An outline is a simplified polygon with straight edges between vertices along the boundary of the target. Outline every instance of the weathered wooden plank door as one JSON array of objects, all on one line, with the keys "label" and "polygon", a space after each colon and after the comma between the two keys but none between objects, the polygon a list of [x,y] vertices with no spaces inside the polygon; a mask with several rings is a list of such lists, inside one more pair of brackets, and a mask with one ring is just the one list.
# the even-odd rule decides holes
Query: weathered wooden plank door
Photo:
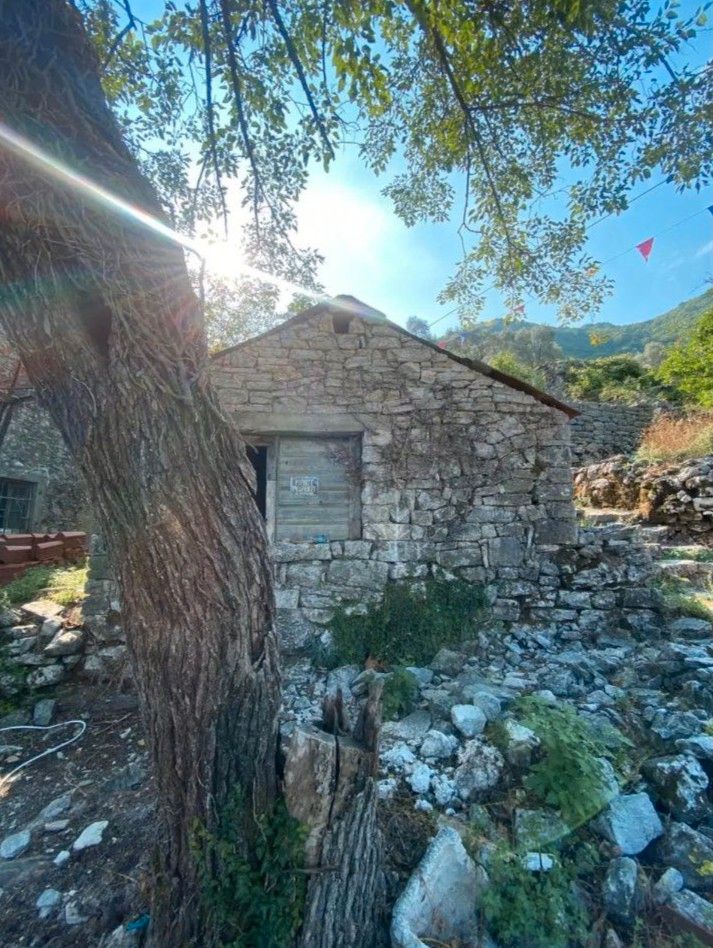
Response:
[{"label": "weathered wooden plank door", "polygon": [[324,437],[280,436],[277,447],[276,523],[275,537],[278,541],[333,540],[353,539],[360,537],[360,447],[358,437]]}]

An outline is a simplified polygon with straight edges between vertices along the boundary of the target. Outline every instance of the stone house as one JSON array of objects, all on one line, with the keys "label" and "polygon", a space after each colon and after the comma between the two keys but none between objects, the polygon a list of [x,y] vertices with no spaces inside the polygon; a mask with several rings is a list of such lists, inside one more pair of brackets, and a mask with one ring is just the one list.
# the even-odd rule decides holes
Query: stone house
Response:
[{"label": "stone house", "polygon": [[28,378],[9,344],[0,336],[0,532],[19,532],[53,530],[87,530],[90,523],[84,491],[59,433],[47,413],[35,400]]},{"label": "stone house", "polygon": [[[316,305],[259,336],[214,355],[212,373],[222,403],[245,436],[256,473],[256,497],[273,547],[281,630],[284,640],[298,644],[329,619],[336,603],[363,607],[388,581],[437,575],[455,576],[489,586],[497,614],[517,621],[553,586],[553,555],[577,539],[570,464],[569,422],[577,411],[555,398],[478,361],[462,358],[410,333],[351,297],[341,297],[329,304]],[[45,413],[30,399],[15,407],[0,457],[0,491],[25,488],[20,524],[17,509],[8,529],[86,528],[86,505],[62,442]]]},{"label": "stone house", "polygon": [[300,645],[316,626],[327,622],[336,603],[360,605],[377,595],[388,580],[451,575],[489,586],[496,610],[503,618],[518,619],[554,570],[551,555],[577,538],[572,495],[568,422],[577,412],[561,401],[480,362],[460,357],[413,335],[353,298],[340,297],[330,304],[318,304],[261,335],[214,355],[213,378],[222,402],[247,439],[256,474],[256,498],[273,545],[282,638]]}]

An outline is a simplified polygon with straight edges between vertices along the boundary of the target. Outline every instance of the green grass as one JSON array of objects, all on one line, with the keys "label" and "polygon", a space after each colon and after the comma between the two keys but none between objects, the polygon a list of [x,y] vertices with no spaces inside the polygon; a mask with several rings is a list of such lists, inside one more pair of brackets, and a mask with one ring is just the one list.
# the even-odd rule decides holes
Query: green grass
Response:
[{"label": "green grass", "polygon": [[44,598],[66,607],[76,604],[84,598],[84,589],[87,578],[87,565],[68,567],[51,567],[40,566],[31,568],[0,590],[0,606],[9,607]]},{"label": "green grass", "polygon": [[702,619],[713,623],[713,590],[705,591],[692,589],[689,583],[682,579],[667,578],[659,583],[659,589],[663,598],[664,608],[670,613],[681,616]]},{"label": "green grass", "polygon": [[659,560],[688,560],[698,562],[713,562],[713,550],[705,549],[698,549],[692,550],[686,547],[673,547],[662,550],[659,556]]},{"label": "green grass", "polygon": [[382,600],[363,615],[350,615],[342,607],[336,611],[330,624],[332,636],[332,652],[331,661],[334,665],[362,663],[368,658],[387,665],[420,665],[429,662],[441,647],[455,647],[474,638],[485,614],[485,596],[482,588],[466,582],[429,579],[422,584],[391,583],[386,586]]}]

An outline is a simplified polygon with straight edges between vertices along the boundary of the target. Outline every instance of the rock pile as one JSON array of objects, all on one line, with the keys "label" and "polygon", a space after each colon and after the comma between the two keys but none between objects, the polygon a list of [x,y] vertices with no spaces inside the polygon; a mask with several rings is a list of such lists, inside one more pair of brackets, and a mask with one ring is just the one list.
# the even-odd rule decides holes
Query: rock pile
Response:
[{"label": "rock pile", "polygon": [[[0,698],[12,699],[28,690],[51,688],[63,682],[72,671],[96,680],[113,678],[120,679],[124,671],[126,646],[117,642],[111,647],[97,641],[86,629],[80,612],[72,609],[66,610],[55,602],[43,599],[24,604],[17,610],[6,610],[0,613],[0,641],[4,647],[3,663],[0,669]],[[36,724],[50,723],[42,721],[43,713],[41,709]]]},{"label": "rock pile", "polygon": [[694,460],[654,465],[617,455],[604,462],[576,469],[574,482],[576,499],[588,506],[634,510],[644,523],[666,526],[671,539],[691,540],[713,546],[713,455]]},{"label": "rock pile", "polygon": [[[656,902],[683,928],[703,930],[713,940],[713,909],[706,896],[713,891],[713,809],[709,783],[713,772],[713,738],[709,733],[713,707],[713,625],[700,619],[678,619],[661,627],[657,638],[644,628],[622,627],[607,633],[592,634],[558,619],[539,626],[514,625],[507,631],[485,630],[468,651],[441,650],[428,667],[411,669],[418,684],[418,700],[409,715],[383,724],[379,792],[384,800],[409,791],[415,810],[432,811],[466,836],[473,824],[488,841],[485,848],[506,840],[534,871],[559,863],[561,846],[570,841],[575,830],[589,837],[605,858],[597,870],[593,914],[604,913],[611,927],[611,940],[629,932],[646,905]],[[573,709],[600,736],[615,728],[627,741],[618,749],[628,757],[626,782],[607,760],[600,762],[606,790],[599,805],[581,825],[568,825],[560,812],[533,798],[527,778],[544,754],[539,735],[519,718],[519,697],[535,694],[545,706]],[[331,672],[321,681],[304,665],[287,679],[285,719],[316,718],[323,693],[340,687],[356,703],[371,672],[350,665]]]}]

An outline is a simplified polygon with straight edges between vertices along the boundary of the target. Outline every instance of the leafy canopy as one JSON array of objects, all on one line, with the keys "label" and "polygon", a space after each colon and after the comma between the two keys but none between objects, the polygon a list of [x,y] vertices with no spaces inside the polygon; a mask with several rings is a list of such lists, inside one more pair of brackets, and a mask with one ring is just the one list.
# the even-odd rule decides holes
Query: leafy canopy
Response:
[{"label": "leafy canopy", "polygon": [[[308,286],[314,279],[317,254],[294,246],[295,204],[315,163],[326,166],[353,147],[369,168],[382,175],[396,213],[407,223],[444,220],[454,213],[461,219],[462,259],[441,297],[471,314],[482,304],[484,282],[500,287],[513,306],[527,292],[558,306],[564,317],[581,317],[599,304],[609,285],[583,249],[587,225],[603,214],[625,210],[633,187],[656,174],[680,188],[703,186],[709,178],[713,152],[709,114],[713,73],[681,65],[681,52],[706,22],[702,13],[684,17],[673,0],[656,9],[646,0],[461,0],[318,0],[165,0],[156,19],[144,22],[127,0],[78,0],[102,63],[104,85],[128,139],[179,226],[193,231],[225,208],[227,181],[237,181],[242,196],[247,252],[253,263]],[[557,218],[546,199],[566,190],[567,212]]]}]

